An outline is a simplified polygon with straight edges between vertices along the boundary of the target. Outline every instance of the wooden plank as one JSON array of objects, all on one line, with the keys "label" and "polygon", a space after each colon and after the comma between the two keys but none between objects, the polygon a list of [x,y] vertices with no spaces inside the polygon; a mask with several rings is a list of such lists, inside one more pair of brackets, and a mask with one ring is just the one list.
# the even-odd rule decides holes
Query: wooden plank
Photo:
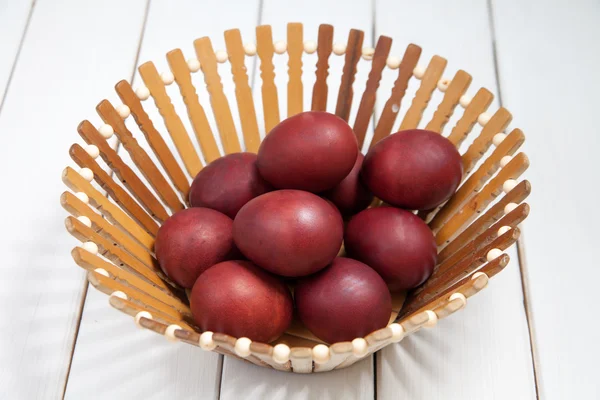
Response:
[{"label": "wooden plank", "polygon": [[[377,394],[379,399],[457,399],[494,397],[505,398],[535,399],[535,390],[527,325],[523,307],[523,300],[518,262],[515,251],[508,251],[511,261],[504,271],[493,278],[487,288],[469,300],[466,308],[443,320],[434,329],[425,329],[408,337],[398,344],[385,347],[377,356]],[[435,53],[449,60],[444,77],[451,78],[460,68],[472,75],[473,81],[467,94],[473,96],[481,86],[496,91],[491,31],[486,0],[446,2],[440,1],[425,4],[407,1],[379,0],[376,6],[376,32],[394,38],[391,55],[401,57],[408,43],[415,43],[423,48],[420,64],[425,65]],[[428,122],[443,97],[436,89],[421,122]],[[410,83],[400,109],[407,109],[416,90]],[[383,77],[381,87],[391,87],[397,73]],[[462,115],[462,108],[457,108],[446,130]],[[383,98],[378,97],[376,107],[382,107],[388,96],[387,92]],[[406,14],[409,9],[409,15],[399,24],[396,16]],[[536,213],[534,204],[531,215]],[[497,102],[492,109],[498,109]]]},{"label": "wooden plank", "polygon": [[[584,199],[597,199],[598,155],[599,137],[595,129],[600,101],[597,94],[600,90],[600,83],[597,78],[600,50],[596,40],[600,35],[600,3],[593,1],[578,2],[576,6],[564,0],[552,2],[552,7],[541,1],[530,0],[493,2],[499,72],[503,102],[514,114],[514,126],[521,128],[527,137],[525,148],[533,163],[527,175],[533,186],[531,198],[532,212],[523,229],[524,254],[529,298],[528,303],[537,351],[537,370],[539,398],[554,400],[568,398],[597,398],[599,394],[597,378],[597,361],[600,357],[600,345],[595,317],[588,326],[579,323],[588,319],[588,307],[593,300],[600,274],[597,266],[595,250],[600,236],[596,228],[600,222],[600,213],[594,208],[582,207]],[[556,244],[550,245],[548,238],[556,227],[565,233]],[[575,335],[556,327],[556,316],[560,316],[561,326],[579,326]],[[557,53],[564,62],[555,62]]]},{"label": "wooden plank", "polygon": [[[125,3],[115,0],[93,3],[66,0],[61,2],[36,2],[35,7],[0,117],[3,145],[0,149],[0,160],[6,192],[16,194],[1,196],[0,205],[6,212],[1,219],[8,229],[2,234],[1,249],[3,258],[0,285],[4,306],[0,308],[0,351],[1,357],[0,380],[4,397],[17,399],[62,398],[86,284],[85,274],[75,266],[69,253],[75,242],[65,231],[62,221],[66,212],[61,209],[59,199],[65,188],[60,181],[61,172],[69,161],[68,148],[74,142],[80,142],[76,130],[77,123],[86,116],[94,116],[94,107],[103,94],[109,92],[118,76],[130,74],[142,27],[146,1],[130,1]],[[118,30],[106,30],[107,22],[119,26]],[[5,17],[3,5],[0,17]],[[2,20],[0,30],[6,29]]]},{"label": "wooden plank", "polygon": [[0,36],[2,39],[0,42],[0,52],[3,56],[0,60],[0,104],[2,103],[13,68],[16,67],[17,57],[23,38],[30,14],[34,7],[34,0],[27,0],[25,1],[4,1],[0,2]]},{"label": "wooden plank", "polygon": [[[373,356],[348,368],[335,371],[307,375],[295,374],[286,374],[262,368],[225,356],[221,386],[221,399],[289,399],[293,400],[306,399],[363,399],[374,398]],[[283,40],[287,33],[285,21],[302,21],[304,40],[318,40],[319,26],[323,23],[335,26],[334,38],[336,42],[346,43],[348,33],[351,28],[362,29],[365,33],[365,45],[371,45],[372,27],[372,3],[368,1],[363,2],[325,1],[311,0],[304,2],[302,7],[290,7],[282,2],[266,0],[263,7],[261,24],[272,24],[273,41]],[[332,54],[329,59],[329,95],[325,104],[331,113],[335,110],[338,89],[345,57],[336,56]],[[309,55],[305,53],[303,57],[304,109],[309,109],[313,98],[317,54]],[[279,77],[280,70],[284,75],[282,81],[276,80],[278,88],[287,86],[287,57],[275,55],[274,60],[275,70]],[[371,65],[362,69],[360,63],[356,83],[361,79],[363,89]],[[287,109],[285,91],[280,91],[279,99],[282,111]],[[356,90],[353,107],[354,116],[363,91]],[[256,71],[254,90],[255,94],[260,93],[261,85],[260,79]],[[353,121],[353,112],[349,120]]]},{"label": "wooden plank", "polygon": [[[90,288],[83,313],[67,391],[67,399],[96,398],[197,398],[216,399],[218,395],[222,357],[215,353],[207,352],[184,343],[173,344],[164,338],[145,329],[138,329],[132,318],[110,307],[108,297],[94,288]],[[210,37],[215,49],[225,49],[223,32],[233,27],[241,29],[244,42],[253,40],[258,10],[258,0],[245,2],[223,1],[210,6],[191,0],[179,1],[176,7],[167,0],[152,0],[139,59],[140,64],[150,60],[154,62],[159,74],[169,69],[166,53],[176,48],[181,49],[186,60],[195,57],[193,41],[202,36]],[[142,103],[145,111],[152,120],[156,130],[162,134],[169,148],[175,157],[180,157],[165,128],[161,117],[151,99]],[[204,108],[213,132],[219,132],[212,116],[209,96],[200,73],[192,75],[192,81],[197,90],[199,102]],[[165,88],[187,131],[193,136],[193,130],[177,85],[173,84]],[[237,115],[233,82],[229,65],[220,63],[218,67],[223,83],[224,91],[230,101],[232,115]],[[116,75],[113,81],[105,84],[102,89],[107,90],[119,79],[130,75]],[[143,83],[137,74],[132,85],[135,89]],[[141,144],[145,145],[141,132],[132,132]],[[68,265],[70,271],[79,268],[71,261]],[[70,240],[66,256],[76,241]],[[195,150],[196,140],[190,136],[190,142]],[[88,111],[92,112],[96,99],[91,103]],[[126,151],[119,151],[121,156],[126,157]],[[215,139],[219,145],[221,140],[215,134]],[[252,58],[246,57],[246,62],[250,63]],[[251,64],[246,64],[251,72]],[[231,13],[232,8],[238,12]]]}]

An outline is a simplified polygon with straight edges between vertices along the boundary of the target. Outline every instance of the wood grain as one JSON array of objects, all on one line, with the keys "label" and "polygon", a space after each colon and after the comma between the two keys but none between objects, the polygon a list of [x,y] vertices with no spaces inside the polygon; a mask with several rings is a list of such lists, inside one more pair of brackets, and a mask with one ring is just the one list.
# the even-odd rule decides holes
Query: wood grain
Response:
[{"label": "wood grain", "polygon": [[414,97],[410,107],[407,111],[400,125],[399,130],[413,129],[418,127],[418,125],[422,118],[424,111],[437,87],[438,81],[441,79],[447,64],[447,60],[439,56],[435,55],[432,58],[421,81],[421,83]]},{"label": "wood grain", "polygon": [[328,86],[327,83],[327,78],[329,74],[329,58],[332,52],[333,40],[333,35],[334,29],[332,25],[324,24],[319,25],[318,40],[318,45],[317,50],[318,58],[316,66],[316,80],[313,89],[311,110],[316,111],[327,111]]},{"label": "wood grain", "polygon": [[521,130],[515,129],[504,140],[486,159],[481,165],[460,187],[455,193],[438,212],[431,221],[429,225],[433,231],[437,231],[446,220],[452,215],[470,198],[481,189],[486,182],[497,172],[500,167],[500,161],[505,156],[512,156],[521,146],[525,142],[525,137]]},{"label": "wood grain", "polygon": [[467,107],[462,115],[453,128],[448,138],[458,149],[472,130],[478,119],[479,115],[486,111],[491,104],[494,97],[491,92],[484,88],[480,88]]},{"label": "wood grain", "polygon": [[149,215],[144,210],[124,189],[115,182],[107,172],[103,170],[91,156],[78,144],[73,144],[69,150],[69,154],[73,161],[81,168],[88,168],[93,172],[95,181],[114,201],[121,208],[132,218],[137,222],[148,232],[154,235],[157,234],[159,227],[155,220]]},{"label": "wood grain", "polygon": [[204,109],[199,101],[196,89],[192,82],[192,77],[182,51],[178,48],[167,52],[167,60],[174,77],[177,84],[188,114],[193,129],[200,146],[201,151],[207,164],[219,158],[220,154],[218,147]]},{"label": "wood grain", "polygon": [[335,113],[334,114],[348,122],[353,98],[353,85],[357,70],[357,66],[362,54],[362,48],[364,36],[364,32],[360,30],[352,29],[350,31],[346,48],[344,69],[343,67],[342,77],[339,89]]},{"label": "wood grain", "polygon": [[463,70],[459,70],[452,79],[448,87],[445,92],[444,97],[435,112],[430,122],[427,124],[425,129],[437,132],[442,133],[445,126],[453,114],[456,107],[459,103],[461,97],[468,89],[472,81],[472,76]]},{"label": "wood grain", "polygon": [[526,180],[519,183],[515,188],[505,195],[476,220],[470,224],[467,228],[441,250],[438,255],[438,262],[442,262],[468,243],[479,234],[487,229],[504,215],[504,209],[507,204],[512,203],[518,204],[527,198],[531,191],[531,184]]},{"label": "wood grain", "polygon": [[194,41],[194,46],[197,56],[200,61],[202,71],[204,75],[204,79],[210,98],[211,105],[225,154],[240,152],[241,150],[232,116],[231,111],[227,98],[224,93],[220,75],[218,73],[216,57],[210,40],[207,36]]},{"label": "wood grain", "polygon": [[379,87],[383,70],[386,66],[387,59],[392,45],[392,39],[386,36],[380,36],[378,39],[372,61],[371,70],[368,77],[365,90],[363,93],[353,128],[355,134],[357,138],[359,149],[362,149],[367,129],[371,120],[375,104],[377,90]]},{"label": "wood grain", "polygon": [[387,100],[376,125],[374,135],[369,148],[371,148],[382,139],[390,134],[400,110],[401,103],[408,87],[409,80],[412,78],[414,68],[416,67],[422,51],[421,47],[414,44],[409,44],[406,49],[399,67],[398,76],[394,83],[390,97]]},{"label": "wood grain", "polygon": [[262,85],[261,89],[263,110],[265,130],[265,134],[268,134],[274,126],[280,122],[279,107],[277,88],[275,84],[275,74],[273,62],[274,49],[271,28],[268,24],[256,27],[257,51],[260,61],[260,66]]},{"label": "wood grain", "polygon": [[80,216],[84,216],[89,218],[92,224],[92,229],[96,232],[112,242],[112,246],[119,247],[128,252],[151,269],[157,262],[150,250],[146,248],[127,234],[96,212],[72,193],[67,191],[61,195],[60,201],[63,208],[76,218]]},{"label": "wood grain", "polygon": [[109,276],[113,279],[131,288],[149,295],[161,302],[175,309],[185,313],[189,313],[189,306],[183,302],[171,292],[169,286],[165,284],[161,281],[161,286],[151,283],[135,274],[129,271],[104,260],[99,256],[91,253],[81,248],[75,247],[71,253],[73,258],[78,265],[86,270],[91,271],[101,268],[108,272]]},{"label": "wood grain", "polygon": [[303,95],[302,72],[302,56],[304,51],[303,46],[303,25],[300,23],[289,23],[287,26],[287,52],[289,56],[288,65],[288,72],[289,78],[287,90],[287,116],[290,117],[303,111]]},{"label": "wood grain", "polygon": [[480,134],[473,142],[462,156],[463,168],[463,178],[466,177],[476,164],[486,152],[492,144],[492,140],[494,135],[504,130],[512,120],[512,116],[510,112],[504,108],[500,108],[491,118],[487,124],[483,128]]},{"label": "wood grain", "polygon": [[92,124],[85,119],[77,128],[78,132],[86,143],[96,145],[100,151],[100,156],[118,178],[121,183],[128,189],[130,194],[150,213],[150,215],[160,221],[165,221],[169,215],[154,195],[133,171],[109,145]]},{"label": "wood grain", "polygon": [[128,152],[133,162],[164,203],[169,207],[172,212],[176,212],[182,210],[184,206],[173,189],[149,156],[133,136],[126,126],[123,120],[112,105],[108,100],[103,100],[97,105],[96,110],[104,122],[112,126],[116,135],[126,151]]},{"label": "wood grain", "polygon": [[225,30],[225,40],[235,86],[235,93],[246,150],[253,153],[257,153],[260,143],[260,137],[257,120],[254,101],[252,95],[252,91],[249,84],[247,70],[245,63],[245,54],[239,29]]},{"label": "wood grain", "polygon": [[519,153],[479,192],[455,214],[448,221],[444,226],[436,235],[436,242],[439,246],[450,241],[459,234],[461,228],[473,221],[478,214],[484,211],[489,204],[502,192],[502,187],[505,181],[509,179],[517,179],[529,166],[529,161],[527,157],[524,153]]},{"label": "wood grain", "polygon": [[115,85],[115,90],[125,105],[129,107],[132,115],[140,130],[144,135],[147,142],[167,174],[175,188],[179,191],[184,199],[188,199],[189,190],[190,186],[188,180],[179,164],[168,147],[161,133],[158,132],[153,123],[144,109],[141,102],[127,81],[122,80]]},{"label": "wood grain", "polygon": [[438,268],[441,270],[445,269],[447,266],[455,264],[469,254],[471,254],[482,246],[489,243],[497,237],[501,227],[508,227],[515,228],[529,215],[530,209],[529,205],[526,203],[522,203],[512,211],[493,223],[490,227],[452,254],[443,258],[438,261]]},{"label": "wood grain", "polygon": [[[194,327],[187,322],[181,319],[177,319],[156,310],[151,310],[141,305],[135,303],[129,300],[127,300],[114,296],[109,296],[109,304],[114,308],[134,318],[139,312],[143,311],[150,312],[152,316],[152,319],[167,325],[174,324],[178,325],[185,329],[188,334],[194,332]],[[186,343],[193,345],[198,346],[198,342],[193,342],[187,337]]]},{"label": "wood grain", "polygon": [[191,319],[191,315],[189,311],[181,312],[174,308],[158,300],[144,292],[140,291],[117,280],[102,275],[95,271],[88,271],[88,280],[96,289],[110,296],[114,291],[120,291],[126,294],[130,301],[143,307],[147,307],[151,313],[155,310],[168,315],[175,319],[180,319],[187,321]]},{"label": "wood grain", "polygon": [[188,173],[191,177],[195,177],[202,168],[202,164],[199,156],[194,147],[186,129],[175,109],[167,93],[163,82],[155,66],[152,62],[146,62],[138,67],[139,73],[145,85],[148,89],[171,137],[184,164]]},{"label": "wood grain", "polygon": [[103,194],[93,187],[91,183],[82,178],[78,173],[68,166],[63,172],[62,177],[63,182],[74,192],[85,192],[89,197],[90,205],[94,207],[112,223],[118,226],[125,232],[129,234],[147,249],[152,250],[154,242],[154,237],[146,231],[121,209],[112,202]]},{"label": "wood grain", "polygon": [[77,239],[82,242],[92,241],[98,246],[100,255],[111,261],[116,265],[140,277],[158,287],[164,290],[168,290],[169,286],[158,275],[160,270],[157,264],[150,266],[144,264],[127,252],[116,246],[112,246],[109,240],[105,238],[72,216],[68,216],[65,220],[65,227],[70,234]]},{"label": "wood grain", "polygon": [[508,255],[504,254],[485,265],[475,272],[483,273],[474,279],[473,274],[467,276],[447,287],[441,290],[430,300],[417,303],[413,306],[414,311],[406,314],[410,319],[410,314],[414,315],[418,315],[426,310],[433,310],[440,306],[443,302],[448,302],[450,295],[454,293],[462,293],[467,299],[475,295],[488,285],[489,279],[501,271],[508,265],[510,258]]}]

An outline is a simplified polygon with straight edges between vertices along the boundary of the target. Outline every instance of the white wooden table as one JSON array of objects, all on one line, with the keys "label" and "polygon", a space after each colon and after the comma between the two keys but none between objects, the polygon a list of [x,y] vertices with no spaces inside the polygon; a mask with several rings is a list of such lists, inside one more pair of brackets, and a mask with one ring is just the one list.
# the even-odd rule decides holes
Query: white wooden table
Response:
[{"label": "white wooden table", "polygon": [[[600,3],[594,0],[435,0],[417,2],[405,0],[305,0],[302,5],[273,0],[170,1],[166,0],[0,0],[0,160],[3,195],[0,199],[2,238],[0,242],[0,399],[138,399],[188,398],[257,399],[528,399],[599,399],[600,343],[597,339],[596,284],[600,271],[595,254],[600,216],[596,206],[598,177],[600,81],[597,75],[600,62]],[[473,89],[484,85],[500,95],[491,109],[505,105],[514,115],[512,126],[524,129],[531,166],[526,176],[533,183],[532,212],[524,227],[520,258],[513,252],[511,265],[462,311],[441,322],[435,329],[421,332],[345,370],[309,376],[277,373],[181,344],[171,344],[159,336],[137,329],[131,319],[109,307],[105,296],[87,288],[85,276],[72,262],[69,252],[75,244],[62,227],[65,214],[59,205],[61,169],[70,164],[67,147],[78,140],[75,127],[83,117],[99,124],[93,108],[100,99],[117,100],[111,86],[120,79],[137,79],[135,65],[150,59],[166,70],[165,52],[179,46],[189,55],[193,38],[210,35],[217,48],[224,48],[222,31],[239,26],[244,37],[253,38],[256,24],[273,24],[274,38],[285,38],[285,22],[304,22],[306,37],[316,39],[318,24],[325,22],[335,25],[335,40],[344,41],[350,28],[364,29],[366,45],[382,33],[394,38],[393,53],[399,55],[410,41],[424,47],[423,61],[436,54],[449,58],[449,77],[460,67],[474,75]]]}]

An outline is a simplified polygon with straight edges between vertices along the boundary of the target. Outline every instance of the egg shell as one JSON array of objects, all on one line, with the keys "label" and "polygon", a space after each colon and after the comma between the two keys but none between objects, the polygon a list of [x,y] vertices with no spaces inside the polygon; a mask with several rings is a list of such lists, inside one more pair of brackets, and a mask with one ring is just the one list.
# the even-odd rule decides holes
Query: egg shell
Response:
[{"label": "egg shell", "polygon": [[344,216],[349,216],[353,215],[369,206],[373,199],[373,195],[364,183],[360,180],[360,171],[362,167],[364,156],[359,153],[354,165],[349,174],[335,187],[324,193],[324,197],[332,201]]},{"label": "egg shell", "polygon": [[200,171],[194,179],[189,192],[189,199],[192,207],[207,207],[223,213],[231,218],[235,217],[240,208],[253,198],[272,190],[271,186],[261,177],[256,166],[257,155],[245,152],[230,154],[213,161]]},{"label": "egg shell", "polygon": [[233,221],[225,215],[217,211],[206,208],[190,208],[176,213],[166,220],[159,229],[155,244],[155,252],[161,268],[169,278],[179,285],[185,288],[191,288],[199,275],[213,265],[226,260],[240,258],[240,254],[234,244],[232,231]]},{"label": "egg shell", "polygon": [[443,203],[451,197],[462,180],[462,163],[460,154],[450,141],[436,132],[416,129],[395,133],[377,143],[366,155],[361,172],[361,178],[373,194],[387,203],[402,208],[414,210],[427,210],[432,209]]},{"label": "egg shell", "polygon": [[199,277],[193,287],[190,298],[191,310],[195,321],[203,331],[209,331],[227,334],[237,338],[246,337],[254,341],[269,343],[281,336],[291,323],[293,311],[293,302],[291,294],[286,285],[274,276],[247,261],[236,261],[223,262],[212,266]]},{"label": "egg shell", "polygon": [[364,210],[353,217],[347,224],[344,239],[345,249],[349,257],[359,260],[368,265],[380,274],[391,291],[395,291],[413,288],[423,283],[432,273],[437,260],[437,249],[433,234],[429,228],[419,217],[408,211],[391,207],[378,207]]},{"label": "egg shell", "polygon": [[321,270],[334,259],[340,249],[343,237],[343,221],[339,212],[325,200],[311,193],[297,190],[280,190],[264,194],[248,202],[238,213],[233,223],[233,235],[236,245],[245,256],[259,266],[275,274],[290,277],[304,276]]},{"label": "egg shell", "polygon": [[259,149],[257,164],[261,175],[277,189],[296,189],[319,193],[332,188],[341,182],[353,168],[358,152],[358,147],[355,135],[350,127],[344,120],[330,113],[312,111],[297,114],[281,122],[273,128],[263,141]]},{"label": "egg shell", "polygon": [[370,267],[358,261],[347,258],[338,257],[327,267],[318,273],[300,280],[295,289],[295,300],[299,317],[306,327],[316,336],[325,342],[332,343],[343,341],[350,341],[358,337],[363,337],[376,330],[386,326],[390,318],[392,307],[391,296],[382,278]]}]

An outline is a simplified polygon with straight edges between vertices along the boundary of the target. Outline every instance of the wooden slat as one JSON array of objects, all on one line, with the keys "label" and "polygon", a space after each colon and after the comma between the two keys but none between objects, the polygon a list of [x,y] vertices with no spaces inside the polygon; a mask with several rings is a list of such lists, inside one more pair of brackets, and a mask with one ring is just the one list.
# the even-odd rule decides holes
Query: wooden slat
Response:
[{"label": "wooden slat", "polygon": [[353,98],[353,85],[357,70],[357,66],[362,54],[362,48],[364,36],[364,32],[356,29],[351,29],[349,34],[345,56],[345,62],[338,94],[335,115],[343,119],[348,122]]},{"label": "wooden slat", "polygon": [[452,215],[472,196],[479,191],[488,180],[497,172],[500,167],[500,161],[503,157],[508,155],[512,156],[520,147],[524,143],[525,138],[521,130],[515,128],[485,161],[461,186],[451,198],[438,212],[431,221],[429,225],[433,231],[437,231],[446,220]]},{"label": "wooden slat", "polygon": [[509,213],[505,215],[497,221],[486,230],[480,234],[457,251],[438,262],[438,269],[443,270],[449,265],[455,264],[466,256],[475,252],[480,247],[492,241],[498,236],[499,230],[502,227],[509,227],[514,228],[524,220],[529,214],[530,208],[527,203],[523,203]]},{"label": "wooden slat", "polygon": [[189,190],[190,186],[188,180],[179,164],[168,147],[161,133],[157,131],[152,121],[144,109],[141,102],[133,90],[129,82],[122,80],[115,85],[115,90],[125,105],[129,107],[132,115],[140,130],[144,135],[146,140],[167,174],[176,189],[180,192],[184,199],[188,199]]},{"label": "wooden slat", "polygon": [[174,212],[181,210],[185,207],[173,189],[143,148],[138,143],[126,126],[123,120],[112,105],[108,100],[103,100],[97,105],[96,110],[104,122],[112,126],[116,135],[138,169],[146,179],[164,203]]},{"label": "wooden slat", "polygon": [[363,93],[353,129],[357,138],[359,149],[362,149],[367,129],[371,120],[375,104],[377,90],[379,86],[383,70],[386,66],[386,62],[392,45],[392,39],[386,36],[380,36],[377,42],[373,56],[371,70],[367,81],[365,90]]},{"label": "wooden slat", "polygon": [[391,94],[382,111],[376,126],[373,139],[370,144],[370,149],[379,141],[390,134],[400,110],[400,106],[407,89],[409,81],[413,75],[413,71],[416,66],[421,54],[422,48],[413,44],[409,44],[406,49],[399,67],[398,76],[394,83]]},{"label": "wooden slat", "polygon": [[157,262],[150,250],[143,246],[126,233],[111,223],[93,210],[71,192],[64,192],[61,196],[60,202],[63,208],[76,218],[80,216],[84,216],[89,218],[92,224],[92,229],[96,232],[112,242],[112,246],[119,247],[128,252],[149,267],[153,267]]},{"label": "wooden slat", "polygon": [[185,59],[183,53],[180,49],[175,49],[167,52],[167,58],[169,65],[179,89],[195,134],[205,159],[208,164],[221,156],[215,139],[204,109],[199,101],[196,89],[192,82],[191,74]]},{"label": "wooden slat", "polygon": [[480,134],[462,156],[463,168],[463,178],[467,176],[467,175],[486,152],[492,144],[492,140],[495,134],[503,131],[508,125],[512,119],[512,116],[510,112],[504,108],[500,108],[491,118],[487,124],[483,128]]},{"label": "wooden slat", "polygon": [[96,145],[100,151],[100,156],[104,161],[113,171],[120,181],[129,191],[134,197],[152,216],[160,221],[165,221],[169,216],[165,209],[154,195],[133,171],[109,145],[92,124],[89,121],[85,120],[79,124],[77,130],[86,143]]},{"label": "wooden slat", "polygon": [[328,90],[327,79],[329,72],[329,58],[332,52],[333,40],[333,33],[334,29],[332,25],[322,24],[319,27],[317,52],[318,56],[318,60],[316,66],[316,80],[313,89],[311,110],[316,111],[326,111],[327,107]]},{"label": "wooden slat", "polygon": [[[141,305],[135,303],[129,300],[127,300],[114,296],[109,296],[109,304],[114,308],[134,318],[139,312],[144,311],[148,312],[152,315],[152,319],[167,325],[174,324],[178,325],[187,330],[190,330],[186,333],[194,332],[194,327],[181,319],[177,319],[156,310],[151,310]],[[198,346],[198,341],[194,343],[190,341],[190,344]]]},{"label": "wooden slat", "polygon": [[78,173],[68,166],[63,172],[62,177],[63,182],[74,192],[83,192],[87,194],[91,205],[98,210],[112,223],[120,227],[148,249],[153,249],[154,241],[154,237],[147,232],[122,210],[113,203],[103,194],[94,188],[91,183],[82,178]]},{"label": "wooden slat", "polygon": [[78,144],[75,144],[70,147],[69,153],[74,162],[82,168],[88,168],[93,172],[95,181],[114,201],[121,208],[132,218],[137,222],[148,232],[155,235],[157,234],[159,227],[155,220],[149,215],[144,210],[124,189],[115,182],[107,172],[103,170],[97,162]]},{"label": "wooden slat", "polygon": [[497,231],[486,231],[474,240],[473,249],[458,260],[454,260],[449,259],[437,266],[432,275],[423,285],[411,291],[406,300],[407,309],[414,301],[414,299],[419,297],[424,293],[430,293],[440,288],[455,282],[472,273],[487,261],[486,256],[489,251],[493,249],[499,249],[503,251],[509,247],[517,241],[520,235],[520,230],[517,228],[513,228],[499,236]]},{"label": "wooden slat", "polygon": [[461,118],[459,119],[448,137],[449,140],[458,148],[472,130],[478,119],[479,115],[486,111],[492,102],[494,97],[493,94],[484,88],[480,88],[465,110]]},{"label": "wooden slat", "polygon": [[429,102],[434,91],[436,90],[438,82],[441,78],[447,64],[447,60],[439,56],[435,55],[432,58],[421,81],[421,83],[414,97],[410,107],[407,111],[400,125],[399,130],[413,129],[418,127],[418,125],[422,118],[423,113]]},{"label": "wooden slat", "polygon": [[210,98],[211,105],[223,147],[226,154],[240,152],[241,150],[231,112],[227,98],[224,93],[220,75],[218,74],[216,57],[210,40],[207,36],[194,41],[194,45],[197,56],[200,62],[205,81]]},{"label": "wooden slat", "polygon": [[313,369],[312,354],[312,349],[310,348],[296,347],[291,349],[290,358],[291,363],[292,371],[296,373],[311,373]]},{"label": "wooden slat", "polygon": [[491,207],[480,217],[469,225],[466,229],[439,252],[438,257],[438,262],[442,262],[472,240],[475,236],[484,231],[492,224],[503,216],[505,206],[511,202],[517,204],[527,198],[531,191],[531,184],[527,181],[521,181],[515,188],[505,195],[496,203]]},{"label": "wooden slat", "polygon": [[235,92],[239,114],[246,150],[253,153],[257,153],[260,143],[260,138],[255,108],[252,92],[248,82],[248,76],[245,64],[245,54],[239,29],[225,30],[225,40],[235,86]]},{"label": "wooden slat", "polygon": [[195,177],[202,168],[201,161],[183,124],[173,105],[160,76],[155,66],[152,62],[146,62],[138,67],[139,73],[150,93],[170,135],[184,164],[189,175]]},{"label": "wooden slat", "polygon": [[334,344],[330,346],[330,359],[326,363],[320,364],[315,363],[314,368],[315,372],[321,372],[330,371],[334,369],[352,355],[353,347],[351,342],[340,342]]},{"label": "wooden slat", "polygon": [[189,311],[181,312],[176,309],[157,300],[154,297],[125,284],[119,281],[103,275],[95,271],[88,271],[88,280],[95,288],[105,294],[110,295],[116,291],[120,291],[126,294],[131,301],[145,307],[149,308],[151,313],[153,309],[168,315],[176,319],[190,320],[191,318]]},{"label": "wooden slat", "polygon": [[81,248],[77,247],[72,250],[71,254],[77,265],[89,271],[93,271],[99,268],[107,271],[111,279],[113,279],[140,292],[147,294],[157,300],[183,313],[190,314],[189,306],[181,301],[170,289],[163,281],[160,286],[151,283],[128,271],[102,259],[102,258],[87,251]]},{"label": "wooden slat", "polygon": [[289,23],[287,27],[287,52],[289,56],[288,67],[288,72],[289,78],[287,90],[287,116],[290,117],[303,111],[303,95],[302,72],[303,38],[303,25],[300,23]]},{"label": "wooden slat", "polygon": [[411,311],[412,315],[418,315],[426,310],[434,310],[444,303],[448,303],[450,296],[454,293],[461,293],[468,299],[476,294],[486,287],[490,279],[505,268],[510,263],[510,257],[504,254],[499,257],[486,264],[477,271],[483,273],[475,278],[473,274],[465,277],[442,290],[440,290],[434,298],[426,302],[421,302],[415,305],[414,311]]},{"label": "wooden slat", "polygon": [[452,79],[445,93],[442,101],[436,110],[430,122],[427,124],[425,129],[437,132],[442,133],[445,126],[451,117],[461,97],[468,89],[472,81],[472,76],[463,70],[459,70]]},{"label": "wooden slat", "polygon": [[159,268],[157,264],[150,266],[146,265],[130,254],[117,246],[113,246],[111,242],[72,216],[68,216],[65,220],[65,227],[70,234],[82,242],[91,241],[95,243],[99,249],[99,254],[122,268],[125,268],[132,273],[136,274],[154,285],[163,289],[167,289],[168,285],[158,276]]},{"label": "wooden slat", "polygon": [[452,217],[448,221],[440,231],[436,235],[436,241],[439,246],[446,242],[447,243],[455,237],[459,233],[459,230],[474,219],[476,215],[484,211],[488,204],[494,200],[502,191],[503,184],[506,180],[518,178],[529,166],[529,161],[527,157],[524,153],[519,153],[475,196],[467,203]]},{"label": "wooden slat", "polygon": [[273,346],[267,344],[261,343],[253,342],[250,344],[250,348],[252,355],[258,358],[262,361],[270,365],[271,368],[281,371],[291,371],[291,362],[288,361],[287,363],[281,364],[275,362],[272,357],[273,353]]},{"label": "wooden slat", "polygon": [[262,85],[261,89],[263,110],[265,130],[265,134],[268,134],[274,126],[280,122],[278,94],[274,79],[275,79],[275,74],[273,62],[274,49],[271,26],[266,25],[256,27],[257,49],[257,53],[260,59],[260,66]]}]

